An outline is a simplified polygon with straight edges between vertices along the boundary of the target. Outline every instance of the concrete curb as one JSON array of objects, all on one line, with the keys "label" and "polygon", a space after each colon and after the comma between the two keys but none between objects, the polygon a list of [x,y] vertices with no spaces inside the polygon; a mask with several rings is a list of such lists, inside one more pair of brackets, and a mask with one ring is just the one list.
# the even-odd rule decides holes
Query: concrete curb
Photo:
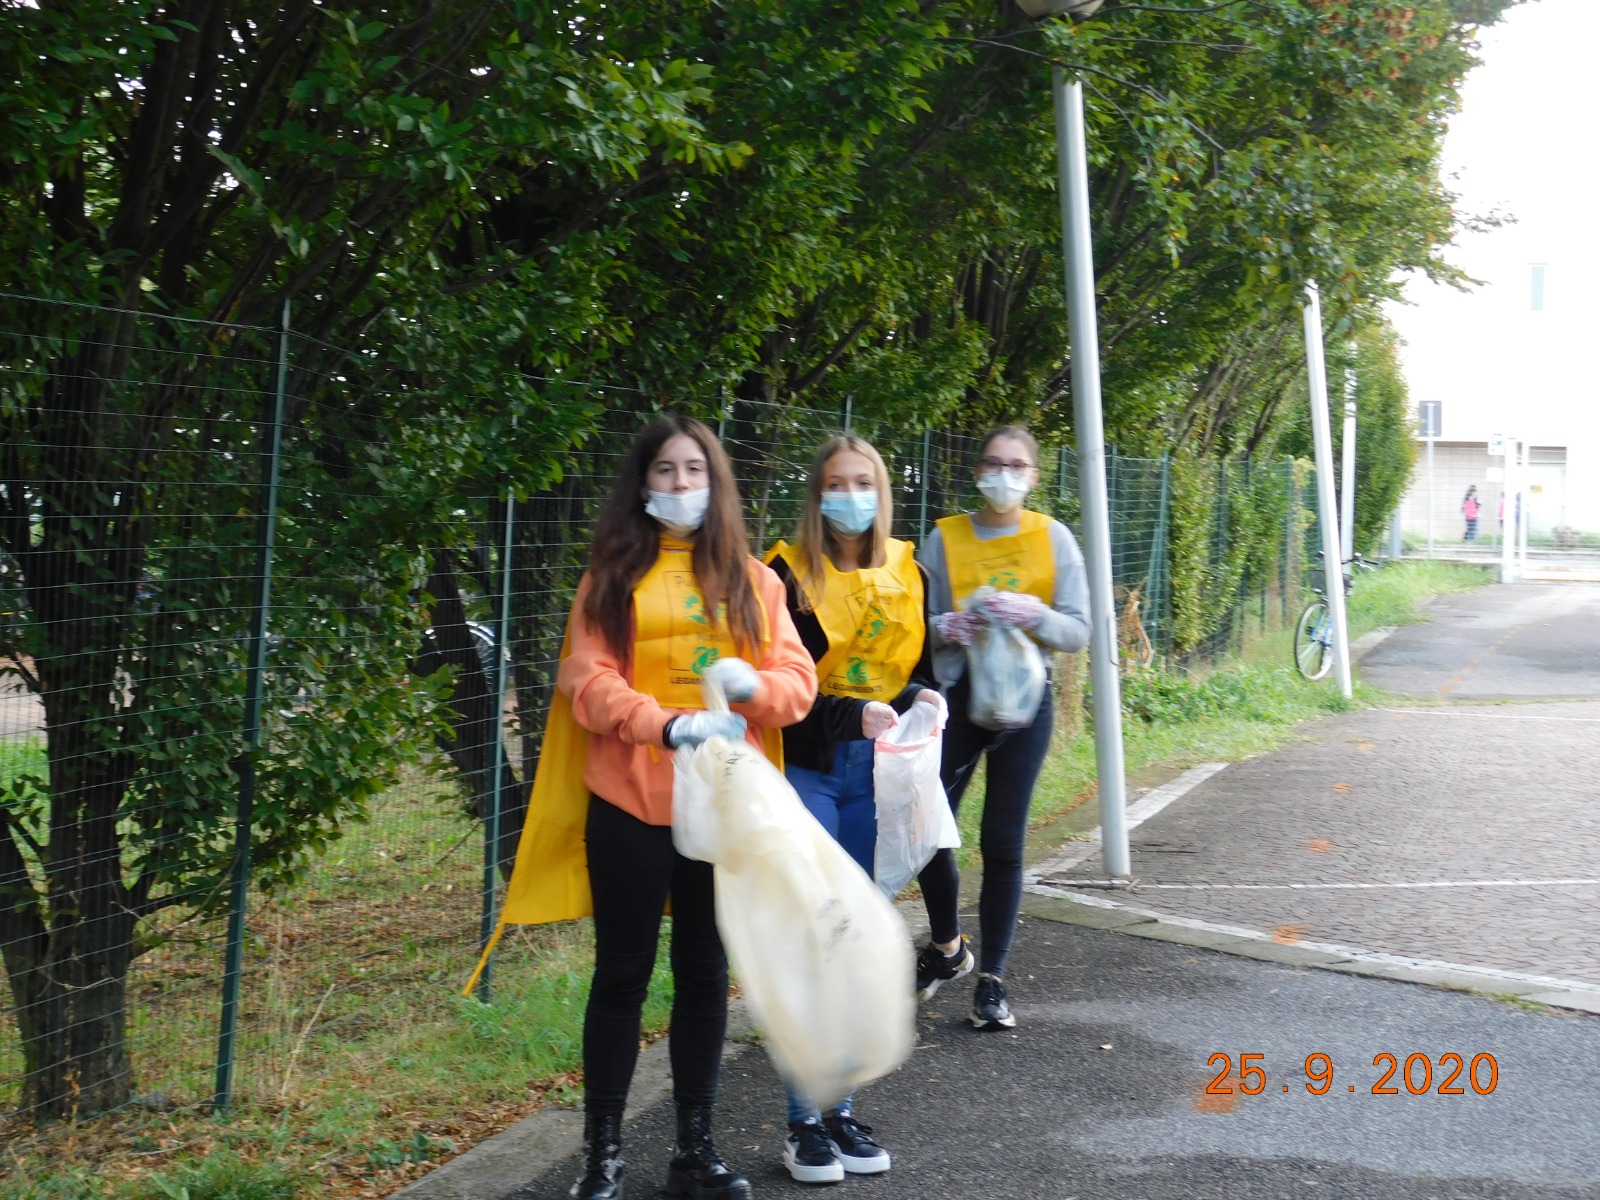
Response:
[{"label": "concrete curb", "polygon": [[1379,953],[1332,943],[1309,941],[1283,943],[1264,932],[1166,915],[1121,901],[1082,895],[1042,882],[1026,884],[1023,911],[1038,919],[1122,933],[1298,967],[1308,967],[1451,990],[1464,990],[1529,1001],[1576,1012],[1600,1015],[1600,988],[1593,983],[1520,973],[1473,965]]},{"label": "concrete curb", "polygon": [[1358,661],[1395,633],[1398,627],[1394,626],[1383,626],[1368,632],[1352,642],[1350,648],[1353,661]]},{"label": "concrete curb", "polygon": [[[577,1152],[582,1142],[583,1113],[574,1109],[551,1107],[539,1110],[392,1194],[398,1200],[505,1200]],[[671,1079],[667,1038],[662,1038],[640,1053],[631,1087],[625,1125],[633,1123],[640,1115],[671,1099]],[[744,1002],[735,999],[729,1006],[728,1032],[723,1054],[724,1062],[750,1049],[755,1030]]]}]

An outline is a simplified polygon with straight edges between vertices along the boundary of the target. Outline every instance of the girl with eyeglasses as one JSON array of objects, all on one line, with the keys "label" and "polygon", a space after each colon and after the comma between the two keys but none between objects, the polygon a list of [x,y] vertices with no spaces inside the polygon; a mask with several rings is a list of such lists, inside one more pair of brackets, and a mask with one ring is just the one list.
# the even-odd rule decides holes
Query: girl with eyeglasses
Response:
[{"label": "girl with eyeglasses", "polygon": [[[1033,790],[1049,746],[1053,720],[1052,688],[1046,686],[1038,711],[1026,728],[993,731],[974,724],[968,716],[970,686],[965,649],[987,621],[1020,627],[1047,651],[1079,652],[1087,645],[1089,634],[1087,583],[1082,554],[1071,532],[1054,518],[1022,507],[1038,478],[1036,440],[1020,426],[1003,426],[986,435],[979,454],[977,485],[985,500],[984,508],[940,520],[921,548],[920,560],[927,573],[935,673],[951,708],[944,739],[941,774],[953,810],[957,809],[981,757],[988,755],[980,841],[983,871],[979,905],[979,974],[970,1021],[980,1031],[1015,1027],[1004,981],[1006,961],[1019,912],[1026,829]],[[952,850],[940,850],[919,877],[932,929],[917,962],[918,997],[926,1001],[943,985],[972,971],[975,961],[959,921],[959,873]],[[985,585],[996,590],[975,608],[967,607],[972,594]]]},{"label": "girl with eyeglasses", "polygon": [[[785,585],[788,610],[817,669],[817,695],[807,718],[783,730],[785,774],[809,811],[869,875],[874,871],[876,808],[873,785],[873,744],[914,704],[945,705],[933,679],[926,629],[926,584],[910,543],[890,537],[892,505],[888,473],[878,452],[862,438],[839,434],[818,450],[808,479],[804,508],[793,543],[779,541],[767,559]],[[852,1096],[825,1114],[791,1090],[784,1162],[794,1180],[809,1183],[838,1182],[846,1174],[871,1174],[889,1170],[891,1157],[852,1113]]]}]

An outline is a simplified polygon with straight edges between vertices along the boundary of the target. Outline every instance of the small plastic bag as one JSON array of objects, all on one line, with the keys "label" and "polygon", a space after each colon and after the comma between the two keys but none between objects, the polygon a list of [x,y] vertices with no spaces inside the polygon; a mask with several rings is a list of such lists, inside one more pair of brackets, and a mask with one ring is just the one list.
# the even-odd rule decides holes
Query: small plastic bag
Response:
[{"label": "small plastic bag", "polygon": [[[1038,647],[1022,629],[990,620],[977,634],[966,651],[970,681],[969,717],[974,724],[991,731],[1025,728],[1034,720],[1043,697],[1046,675],[1043,657]],[[995,590],[985,587],[973,592],[964,607],[968,610],[978,608],[982,599]]]},{"label": "small plastic bag", "polygon": [[887,733],[876,740],[874,752],[874,788],[877,812],[877,834],[873,876],[882,893],[891,900],[925,867],[939,848],[960,846],[960,836],[940,777],[944,716],[943,706],[914,703]]},{"label": "small plastic bag", "polygon": [[[778,1072],[795,1091],[820,1108],[831,1106],[860,1085],[889,1074],[911,1055],[915,1037],[914,966],[910,939],[902,918],[863,871],[809,813],[781,771],[744,740],[712,738],[696,747],[679,748],[674,757],[673,838],[680,853],[714,864],[717,926]],[[707,686],[708,708],[727,708],[724,698]]]}]

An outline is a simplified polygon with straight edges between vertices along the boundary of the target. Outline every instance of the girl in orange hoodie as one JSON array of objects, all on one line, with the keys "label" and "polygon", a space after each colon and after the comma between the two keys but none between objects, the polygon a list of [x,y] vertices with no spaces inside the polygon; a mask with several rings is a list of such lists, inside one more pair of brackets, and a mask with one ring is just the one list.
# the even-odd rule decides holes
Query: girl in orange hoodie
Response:
[{"label": "girl in orange hoodie", "polygon": [[[715,922],[712,866],[678,855],[671,840],[672,750],[716,736],[741,737],[764,749],[764,734],[804,719],[817,693],[816,670],[788,612],[784,586],[771,570],[750,556],[730,461],[710,430],[698,420],[668,415],[657,419],[636,435],[595,532],[590,566],[580,585],[570,622],[571,650],[560,666],[557,683],[589,737],[583,779],[591,794],[585,836],[596,942],[594,975],[585,1021],[585,1166],[571,1194],[577,1200],[613,1200],[621,1194],[620,1124],[638,1051],[642,1007],[653,968],[664,905],[671,896],[674,992],[670,1053],[679,1129],[665,1194],[695,1200],[748,1200],[751,1185],[725,1165],[711,1142],[711,1118],[726,1024],[728,965]],[[703,709],[700,683],[708,675],[719,678],[734,711],[718,714]]]}]

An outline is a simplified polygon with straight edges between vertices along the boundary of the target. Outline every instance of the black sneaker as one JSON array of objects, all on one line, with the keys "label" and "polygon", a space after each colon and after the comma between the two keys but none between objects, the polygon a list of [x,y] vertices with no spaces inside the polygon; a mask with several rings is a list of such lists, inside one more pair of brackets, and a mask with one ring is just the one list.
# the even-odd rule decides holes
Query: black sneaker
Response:
[{"label": "black sneaker", "polygon": [[981,973],[975,990],[973,1008],[970,1020],[974,1028],[981,1030],[1010,1029],[1017,1023],[1007,1004],[1006,991],[1001,978]]},{"label": "black sneaker", "polygon": [[890,1169],[891,1161],[888,1152],[872,1138],[871,1128],[855,1120],[849,1112],[835,1112],[824,1117],[823,1124],[844,1169],[848,1173],[862,1175],[886,1172]]},{"label": "black sneaker", "polygon": [[917,961],[917,999],[924,1002],[930,999],[943,984],[964,977],[974,968],[974,958],[969,948],[967,935],[962,935],[957,949],[952,955],[946,955],[931,941],[919,954]]},{"label": "black sneaker", "polygon": [[784,1162],[792,1178],[801,1183],[832,1183],[842,1181],[846,1172],[827,1130],[818,1121],[790,1122],[784,1153]]}]

